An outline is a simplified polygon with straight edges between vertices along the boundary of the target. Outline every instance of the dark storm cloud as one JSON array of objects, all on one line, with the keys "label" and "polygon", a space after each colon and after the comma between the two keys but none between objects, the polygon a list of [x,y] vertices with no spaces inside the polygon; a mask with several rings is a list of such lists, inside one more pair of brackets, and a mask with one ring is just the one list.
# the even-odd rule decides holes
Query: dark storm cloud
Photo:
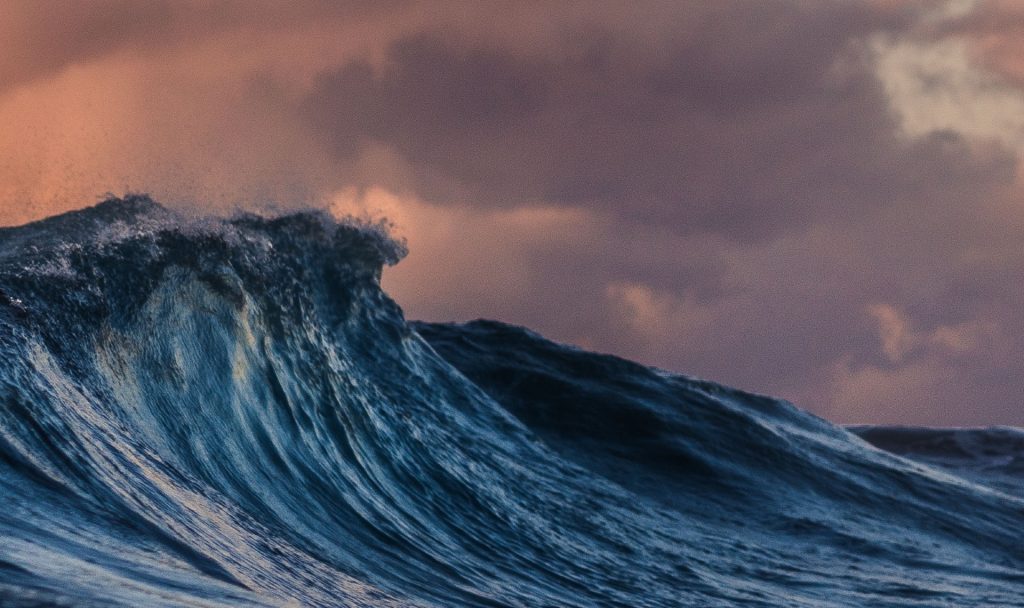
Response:
[{"label": "dark storm cloud", "polygon": [[1012,247],[990,245],[995,235],[1021,234],[999,209],[1014,193],[1017,152],[952,127],[909,136],[879,75],[872,38],[911,41],[936,36],[921,26],[920,4],[895,15],[866,4],[724,3],[695,17],[701,26],[649,41],[640,29],[575,24],[541,54],[511,43],[425,31],[393,42],[383,63],[353,62],[321,77],[305,105],[306,116],[340,157],[354,160],[369,147],[386,145],[409,164],[395,184],[441,206],[455,202],[487,211],[540,203],[590,211],[607,220],[599,236],[574,234],[521,252],[511,240],[504,245],[531,280],[517,283],[515,294],[467,292],[462,300],[422,300],[417,307],[431,318],[468,318],[482,301],[489,314],[526,323],[548,333],[755,389],[801,399],[802,404],[841,420],[1018,421],[1021,411],[1003,361],[1024,345],[1014,339],[1023,321],[1006,286],[1018,279]]},{"label": "dark storm cloud", "polygon": [[565,34],[557,51],[540,57],[514,49],[468,43],[439,33],[422,33],[394,42],[381,69],[359,61],[322,77],[306,106],[311,121],[341,156],[354,159],[368,144],[385,144],[412,165],[415,190],[430,200],[466,199],[478,204],[510,206],[536,201],[597,206],[652,223],[667,223],[681,231],[717,231],[743,239],[764,237],[820,220],[863,214],[866,207],[891,205],[906,195],[929,197],[983,183],[997,167],[981,166],[947,137],[906,144],[898,139],[887,103],[860,38],[869,32],[900,26],[901,19],[881,18],[863,6],[849,4],[739,3],[701,15],[698,36],[667,40],[650,49],[641,32],[622,33],[582,24]]},{"label": "dark storm cloud", "polygon": [[145,189],[164,202],[220,212],[237,204],[381,206],[408,234],[412,254],[384,278],[410,317],[443,320],[484,316],[523,323],[557,338],[788,398],[837,420],[1021,424],[1024,369],[1024,219],[1017,159],[1024,146],[1020,8],[1014,3],[772,1],[646,2],[146,2],[99,1],[86,3],[0,3],[0,223],[16,223],[88,203],[104,190]]}]

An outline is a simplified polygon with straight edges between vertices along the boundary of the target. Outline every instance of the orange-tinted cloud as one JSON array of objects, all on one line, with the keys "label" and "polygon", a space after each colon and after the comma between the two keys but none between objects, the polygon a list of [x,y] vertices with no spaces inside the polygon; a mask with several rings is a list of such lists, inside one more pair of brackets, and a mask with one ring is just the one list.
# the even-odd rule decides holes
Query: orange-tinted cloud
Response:
[{"label": "orange-tinted cloud", "polygon": [[535,2],[217,3],[100,1],[88,3],[6,2],[0,14],[0,224],[19,223],[90,203],[106,191],[141,190],[168,204],[203,211],[319,205],[341,212],[379,210],[409,239],[410,257],[385,273],[385,284],[412,317],[445,320],[487,316],[527,324],[551,336],[788,398],[838,420],[949,423],[1024,423],[1024,303],[1022,299],[1024,218],[1018,169],[1024,136],[1019,10],[1013,2],[898,2],[836,3],[728,0],[710,3]]}]

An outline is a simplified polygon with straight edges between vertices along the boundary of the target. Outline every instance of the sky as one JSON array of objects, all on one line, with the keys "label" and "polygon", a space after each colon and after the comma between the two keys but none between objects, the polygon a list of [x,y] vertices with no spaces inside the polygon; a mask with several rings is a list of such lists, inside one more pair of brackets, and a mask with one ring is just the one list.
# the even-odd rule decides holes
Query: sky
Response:
[{"label": "sky", "polygon": [[219,214],[242,208],[271,212],[311,206],[392,221],[411,252],[384,276],[384,286],[411,318],[441,321],[493,318],[528,326],[551,338],[786,399],[835,422],[946,425],[1024,425],[1024,186],[1019,168],[1024,147],[1024,5],[1014,1],[925,1],[719,0],[703,2],[273,2],[97,0],[89,3],[7,0],[0,7],[0,223],[11,225],[94,204],[107,193],[144,192],[172,207]]}]

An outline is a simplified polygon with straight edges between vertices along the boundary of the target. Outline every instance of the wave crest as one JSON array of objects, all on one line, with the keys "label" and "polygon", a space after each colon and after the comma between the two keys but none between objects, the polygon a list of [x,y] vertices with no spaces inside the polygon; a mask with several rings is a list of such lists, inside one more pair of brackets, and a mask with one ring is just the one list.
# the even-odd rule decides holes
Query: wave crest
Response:
[{"label": "wave crest", "polygon": [[90,605],[244,605],[627,606],[831,604],[965,602],[969,596],[1010,603],[1020,592],[1022,500],[1000,489],[877,450],[850,433],[779,401],[555,344],[525,330],[488,321],[461,325],[410,324],[378,285],[383,265],[397,262],[405,250],[379,227],[358,226],[315,213],[189,222],[143,197],[133,197],[0,233],[0,490],[14,505],[0,513],[0,601]]}]

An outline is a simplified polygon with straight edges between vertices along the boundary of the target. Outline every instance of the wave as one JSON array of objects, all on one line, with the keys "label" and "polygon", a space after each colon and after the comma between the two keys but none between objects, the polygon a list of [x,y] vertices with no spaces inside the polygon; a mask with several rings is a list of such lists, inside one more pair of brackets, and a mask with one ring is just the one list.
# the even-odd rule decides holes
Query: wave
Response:
[{"label": "wave", "polygon": [[1024,499],[1024,429],[1007,427],[943,429],[939,428],[855,426],[849,429],[872,444],[882,449],[950,472],[975,482]]},{"label": "wave", "polygon": [[315,212],[269,218],[247,215],[225,220],[187,220],[140,195],[0,232],[0,554],[0,605],[135,606],[854,606],[1019,605],[1024,582],[1024,499],[1010,487],[938,465],[891,430],[838,427],[778,400],[556,344],[524,329],[485,320],[460,325],[409,323],[378,285],[383,266],[399,261],[405,249],[379,228],[340,222]]}]

